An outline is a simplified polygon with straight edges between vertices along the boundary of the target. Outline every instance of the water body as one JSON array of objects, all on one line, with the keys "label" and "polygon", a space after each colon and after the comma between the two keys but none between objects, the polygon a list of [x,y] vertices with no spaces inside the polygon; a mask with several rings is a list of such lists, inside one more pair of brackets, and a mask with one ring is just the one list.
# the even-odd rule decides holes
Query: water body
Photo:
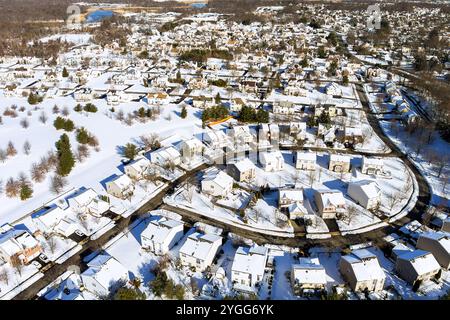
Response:
[{"label": "water body", "polygon": [[193,7],[196,8],[203,8],[207,6],[207,3],[194,3],[190,5]]},{"label": "water body", "polygon": [[114,15],[113,11],[107,10],[98,10],[91,13],[87,16],[86,21],[89,23],[98,22],[105,18],[108,18],[113,16]]}]

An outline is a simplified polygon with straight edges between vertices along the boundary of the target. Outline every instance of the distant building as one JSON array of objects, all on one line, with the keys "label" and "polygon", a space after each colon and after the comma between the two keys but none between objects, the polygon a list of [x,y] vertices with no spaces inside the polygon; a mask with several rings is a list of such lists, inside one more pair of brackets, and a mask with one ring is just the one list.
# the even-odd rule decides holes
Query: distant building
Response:
[{"label": "distant building", "polygon": [[247,158],[228,165],[228,172],[236,181],[243,182],[249,182],[253,181],[256,177],[256,168],[254,164]]},{"label": "distant building", "polygon": [[346,155],[332,154],[330,154],[329,159],[329,170],[336,172],[349,172],[350,170],[350,157]]},{"label": "distant building", "polygon": [[315,153],[311,152],[305,152],[297,151],[295,154],[295,165],[296,169],[307,170],[315,170],[316,166],[317,156]]},{"label": "distant building", "polygon": [[201,182],[201,186],[202,192],[216,197],[224,197],[231,192],[233,188],[233,184],[234,180],[229,175],[222,171],[217,172],[209,172],[205,174]]}]

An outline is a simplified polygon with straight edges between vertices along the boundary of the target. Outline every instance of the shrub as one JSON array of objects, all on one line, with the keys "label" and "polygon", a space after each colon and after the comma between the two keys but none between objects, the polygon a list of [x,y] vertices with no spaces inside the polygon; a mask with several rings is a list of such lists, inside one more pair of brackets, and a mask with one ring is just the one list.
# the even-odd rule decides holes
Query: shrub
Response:
[{"label": "shrub", "polygon": [[89,103],[85,105],[83,109],[84,111],[92,113],[96,113],[98,110],[98,109],[94,104],[90,103]]}]

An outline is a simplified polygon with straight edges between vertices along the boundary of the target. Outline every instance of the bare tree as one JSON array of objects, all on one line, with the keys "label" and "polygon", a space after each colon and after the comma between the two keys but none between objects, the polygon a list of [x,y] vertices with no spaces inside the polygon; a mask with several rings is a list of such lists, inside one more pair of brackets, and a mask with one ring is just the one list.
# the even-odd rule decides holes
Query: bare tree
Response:
[{"label": "bare tree", "polygon": [[8,156],[6,151],[2,149],[0,149],[0,162],[3,163],[5,162]]},{"label": "bare tree", "polygon": [[392,211],[394,207],[402,201],[402,194],[399,192],[392,192],[389,196],[387,200],[387,203],[390,210]]},{"label": "bare tree", "polygon": [[9,141],[7,146],[7,150],[6,151],[8,156],[15,156],[17,154],[17,150],[15,148],[14,143],[13,145],[12,141]]},{"label": "bare tree", "polygon": [[9,283],[9,275],[7,269],[3,267],[0,271],[0,281],[6,284],[7,286]]},{"label": "bare tree", "polygon": [[35,182],[39,183],[42,182],[45,178],[45,169],[42,168],[39,164],[33,163],[31,167],[31,179]]},{"label": "bare tree", "polygon": [[22,272],[24,267],[21,262],[16,263],[14,265],[14,269],[15,269],[17,274],[21,277],[22,276]]},{"label": "bare tree", "polygon": [[27,155],[29,155],[31,150],[31,145],[29,141],[27,140],[26,140],[23,146],[23,153]]},{"label": "bare tree", "polygon": [[27,129],[29,127],[29,123],[28,119],[24,118],[20,121],[20,126],[21,124],[22,128]]},{"label": "bare tree", "polygon": [[316,171],[314,170],[308,170],[307,175],[310,186],[313,187],[313,185],[316,179]]},{"label": "bare tree", "polygon": [[89,157],[89,150],[87,146],[82,144],[81,144],[79,145],[78,145],[76,154],[75,156],[78,162],[79,160],[80,164],[82,162],[87,158]]},{"label": "bare tree", "polygon": [[14,178],[10,177],[7,181],[5,186],[5,190],[6,196],[10,198],[18,196],[20,188],[20,182],[15,180]]},{"label": "bare tree", "polygon": [[43,110],[39,117],[39,121],[44,124],[46,124],[46,123],[48,119],[48,118],[45,112]]},{"label": "bare tree", "polygon": [[62,113],[63,116],[67,116],[71,113],[70,112],[67,106],[64,106],[61,113]]},{"label": "bare tree", "polygon": [[66,179],[63,177],[59,175],[55,174],[51,179],[50,187],[50,191],[54,193],[55,194],[59,194],[68,183]]},{"label": "bare tree", "polygon": [[50,236],[47,240],[47,244],[52,254],[54,254],[58,246],[58,244],[55,238],[55,236]]},{"label": "bare tree", "polygon": [[349,206],[347,209],[347,216],[348,224],[350,224],[357,215],[358,213],[357,208],[354,206]]}]

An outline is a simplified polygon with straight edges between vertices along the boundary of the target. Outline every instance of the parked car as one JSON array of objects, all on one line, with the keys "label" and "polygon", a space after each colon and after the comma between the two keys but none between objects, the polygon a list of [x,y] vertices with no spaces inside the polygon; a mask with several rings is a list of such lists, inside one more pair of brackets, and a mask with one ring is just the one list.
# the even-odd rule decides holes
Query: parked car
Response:
[{"label": "parked car", "polygon": [[77,230],[76,229],[75,234],[81,237],[84,237],[85,235],[85,233],[81,232],[83,231]]},{"label": "parked car", "polygon": [[30,263],[38,269],[42,268],[42,264],[37,261],[33,261]]},{"label": "parked car", "polygon": [[39,259],[45,263],[49,263],[50,261],[46,255],[44,254],[40,254],[39,257]]}]

